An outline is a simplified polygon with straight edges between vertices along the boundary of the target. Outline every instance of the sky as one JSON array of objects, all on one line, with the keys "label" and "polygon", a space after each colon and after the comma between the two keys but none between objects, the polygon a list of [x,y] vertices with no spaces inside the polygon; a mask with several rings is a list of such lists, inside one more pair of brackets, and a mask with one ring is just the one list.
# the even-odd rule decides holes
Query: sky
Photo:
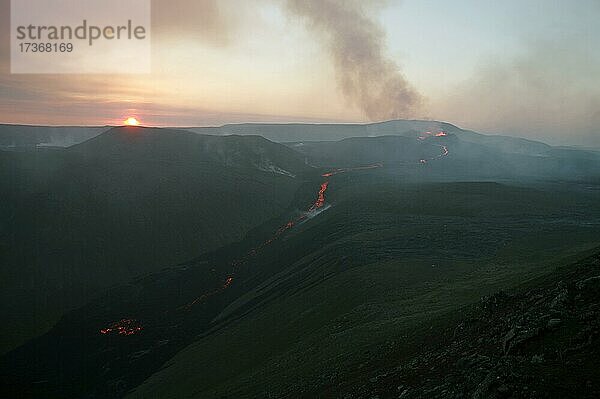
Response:
[{"label": "sky", "polygon": [[600,147],[600,43],[598,31],[600,0],[450,0],[252,0],[152,0],[152,73],[139,75],[10,75],[9,32],[9,0],[0,1],[0,123],[87,125],[119,124],[128,117],[135,116],[144,124],[163,126],[202,126],[244,122],[368,122],[400,118],[441,120],[484,133],[505,134],[542,140],[550,143]]}]

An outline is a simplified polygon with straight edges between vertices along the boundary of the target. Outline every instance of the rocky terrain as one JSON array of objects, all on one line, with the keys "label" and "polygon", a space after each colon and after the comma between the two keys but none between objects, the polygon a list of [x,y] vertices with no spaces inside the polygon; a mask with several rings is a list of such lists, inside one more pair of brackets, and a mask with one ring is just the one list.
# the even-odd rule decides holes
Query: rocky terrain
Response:
[{"label": "rocky terrain", "polygon": [[474,398],[600,398],[600,348],[598,344],[600,324],[600,252],[569,267],[563,268],[546,277],[525,284],[523,288],[510,292],[503,291],[491,296],[482,298],[480,302],[466,310],[463,318],[441,333],[434,331],[429,341],[436,342],[435,347],[425,348],[416,356],[399,362],[394,366],[383,367],[367,379],[355,385],[361,388],[341,388],[337,396],[347,398]]}]

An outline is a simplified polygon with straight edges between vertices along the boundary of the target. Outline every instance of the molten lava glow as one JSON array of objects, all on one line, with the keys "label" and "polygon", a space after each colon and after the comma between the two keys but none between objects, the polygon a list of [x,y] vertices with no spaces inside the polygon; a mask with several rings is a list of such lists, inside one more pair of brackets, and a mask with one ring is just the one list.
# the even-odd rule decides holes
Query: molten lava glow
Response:
[{"label": "molten lava glow", "polygon": [[[438,145],[442,150],[441,154],[433,158],[425,159],[420,159],[419,162],[421,164],[427,164],[428,162],[448,156],[449,152],[448,147],[444,145]],[[447,133],[440,131],[437,133],[433,133],[428,131],[421,134],[417,138],[422,141],[428,139],[432,137],[446,137]]]},{"label": "molten lava glow", "polygon": [[124,121],[124,124],[127,126],[139,126],[140,124],[138,120],[134,117],[130,117]]},{"label": "molten lava glow", "polygon": [[447,136],[447,133],[440,131],[437,133],[435,133],[435,134],[429,131],[422,133],[417,137],[420,140],[426,140],[427,138],[434,137],[443,137]]},{"label": "molten lava glow", "polygon": [[325,193],[327,190],[329,184],[328,180],[321,184],[320,189],[318,193],[318,197],[316,201],[309,210],[309,212],[317,209],[322,208],[325,202]]},{"label": "molten lava glow", "polygon": [[126,336],[133,335],[139,332],[143,329],[141,325],[137,320],[129,319],[123,319],[113,323],[106,328],[100,330],[100,333],[105,335],[112,334],[116,334]]},{"label": "molten lava glow", "polygon": [[[360,170],[374,169],[383,167],[382,163],[378,163],[369,165],[351,168],[342,168],[334,169],[322,175],[325,180],[321,184],[315,201],[307,211],[293,220],[289,221],[275,232],[272,236],[257,247],[250,250],[241,258],[231,261],[231,271],[220,286],[197,297],[192,301],[176,309],[184,309],[190,311],[193,306],[203,302],[209,298],[219,294],[231,287],[238,269],[255,256],[263,249],[272,243],[287,231],[309,218],[310,213],[324,207],[326,198],[325,195],[329,186],[329,178],[342,173]],[[135,334],[142,330],[142,326],[138,321],[130,319],[123,319],[101,330],[100,333],[105,335],[113,333],[123,336],[127,336]],[[428,159],[422,159],[418,162],[425,165],[428,161],[441,158],[447,156],[449,152],[445,145],[438,145],[442,150],[441,154],[434,158]],[[423,135],[418,138],[422,140],[432,136],[432,132],[427,132]],[[434,136],[439,137],[446,136],[445,132],[439,132]]]},{"label": "molten lava glow", "polygon": [[[329,186],[329,178],[337,174],[360,170],[374,169],[384,167],[380,162],[375,164],[352,168],[335,169],[322,175],[325,179],[321,184],[315,201],[309,209],[295,219],[289,221],[275,232],[272,236],[257,247],[250,250],[241,258],[231,261],[231,271],[220,286],[197,297],[193,301],[181,306],[176,310],[190,310],[195,306],[214,296],[219,294],[231,287],[238,269],[244,265],[249,259],[255,256],[263,249],[275,241],[284,233],[309,218],[309,214],[324,207],[326,198],[324,197]],[[112,324],[108,328],[100,330],[101,334],[117,333],[120,335],[132,335],[142,330],[141,324],[134,320],[125,319]]]},{"label": "molten lava glow", "polygon": [[[369,165],[351,168],[336,168],[321,175],[325,180],[321,183],[316,200],[308,210],[294,220],[289,221],[275,232],[272,236],[257,247],[250,250],[241,258],[231,261],[231,271],[220,286],[199,296],[189,303],[178,308],[187,310],[211,297],[221,293],[229,288],[233,285],[238,268],[242,267],[250,258],[255,256],[263,249],[272,243],[287,231],[309,218],[311,213],[319,209],[324,207],[326,198],[325,195],[329,186],[329,178],[342,173],[360,170],[374,169],[383,167],[382,163],[378,163]],[[142,330],[142,326],[138,321],[130,319],[123,319],[101,330],[100,333],[105,335],[113,333],[124,336],[136,334]],[[441,154],[434,158],[418,160],[421,164],[425,164],[429,161],[439,159],[448,156],[449,151],[446,145],[438,145],[442,149]],[[417,138],[421,141],[433,136],[438,137],[446,136],[446,133],[440,132],[434,135],[430,132],[426,132]],[[134,126],[139,124],[135,118],[129,118],[126,124]]]},{"label": "molten lava glow", "polygon": [[226,280],[223,287],[224,288],[226,289],[227,288],[233,283],[233,276],[229,276]]},{"label": "molten lava glow", "polygon": [[234,277],[238,269],[244,265],[249,259],[255,256],[262,250],[278,239],[280,236],[297,225],[301,222],[307,219],[309,214],[324,207],[325,203],[325,195],[329,185],[329,178],[337,174],[358,170],[362,170],[378,168],[384,166],[380,163],[370,165],[352,168],[340,169],[335,169],[322,175],[326,179],[321,184],[318,192],[316,201],[312,205],[306,212],[299,216],[294,220],[289,221],[275,232],[272,236],[257,247],[250,250],[240,259],[236,259],[231,263],[232,271],[226,279],[222,286],[212,291],[207,292],[198,297],[188,304],[183,306],[184,309],[189,310],[195,305],[200,303],[209,298],[222,292],[228,288],[233,284]]}]

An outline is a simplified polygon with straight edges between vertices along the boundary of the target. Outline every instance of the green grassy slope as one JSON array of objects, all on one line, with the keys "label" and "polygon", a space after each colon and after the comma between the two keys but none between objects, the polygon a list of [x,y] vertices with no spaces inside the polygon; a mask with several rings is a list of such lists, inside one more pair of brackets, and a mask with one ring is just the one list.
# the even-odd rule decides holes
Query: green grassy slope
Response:
[{"label": "green grassy slope", "polygon": [[393,348],[394,356],[407,356],[418,350],[426,331],[444,326],[461,315],[456,310],[480,297],[551,271],[565,260],[598,244],[600,208],[597,191],[568,188],[561,192],[543,186],[533,189],[490,183],[444,183],[410,184],[385,174],[385,169],[337,176],[332,179],[328,200],[334,206],[308,222],[248,265],[262,271],[266,277],[263,282],[228,306],[213,322],[213,329],[182,351],[128,397],[193,398],[313,397],[315,392],[326,392],[328,387],[369,371],[361,369],[378,356],[384,356]]},{"label": "green grassy slope", "polygon": [[21,152],[0,152],[0,191],[3,201],[0,213],[0,312],[6,326],[1,330],[0,353],[51,326],[65,309],[82,305],[96,293],[109,286],[189,259],[242,238],[249,230],[286,210],[303,182],[301,174],[308,170],[302,159],[289,149],[259,137],[214,137],[154,129],[119,128],[110,131],[82,144],[62,150],[36,150]]},{"label": "green grassy slope", "polygon": [[[117,223],[104,231],[96,227],[88,237],[83,227],[64,238],[66,229],[53,234],[57,242],[93,246],[97,237],[118,249],[123,237],[141,239],[125,249],[114,254],[96,269],[107,272],[112,260],[123,262],[120,272],[97,274],[125,282],[66,314],[49,332],[2,357],[0,364],[8,392],[45,392],[46,397],[121,396],[148,379],[133,395],[167,397],[297,397],[323,391],[333,382],[349,381],[368,363],[392,346],[397,354],[409,355],[419,349],[426,331],[452,323],[458,309],[484,295],[550,271],[563,260],[596,245],[600,230],[600,191],[590,178],[600,170],[594,158],[570,158],[508,153],[450,134],[438,137],[388,137],[348,139],[339,143],[307,145],[321,166],[358,166],[376,162],[378,168],[337,170],[328,179],[328,188],[316,171],[306,172],[304,158],[291,149],[251,136],[216,137],[148,129],[120,129],[60,153],[73,165],[86,165],[84,172],[55,165],[49,170],[70,171],[58,180],[60,191],[50,191],[68,211],[94,218],[101,227],[106,219]],[[130,281],[129,276],[157,269],[160,256],[172,257],[183,242],[197,248],[211,239],[236,238],[233,229],[260,223],[264,222],[241,240],[185,263]],[[143,329],[128,337],[99,332],[122,318],[138,320]],[[327,189],[325,207],[307,216],[300,216],[314,201],[318,189]],[[74,191],[72,181],[89,193],[81,203],[63,195]],[[37,230],[44,226],[61,226],[44,207]],[[49,181],[44,171],[34,180],[42,185]],[[27,243],[24,233],[16,242]],[[25,210],[38,210],[29,203]],[[146,235],[154,231],[160,239]]]},{"label": "green grassy slope", "polygon": [[450,399],[460,397],[491,398],[597,398],[600,391],[600,364],[598,340],[598,309],[600,286],[600,248],[594,248],[573,261],[541,277],[529,279],[511,289],[499,291],[453,313],[453,318],[436,324],[434,329],[420,330],[422,344],[411,354],[396,352],[397,346],[390,346],[362,366],[361,372],[310,393],[306,397],[398,398],[414,399],[421,398]]}]

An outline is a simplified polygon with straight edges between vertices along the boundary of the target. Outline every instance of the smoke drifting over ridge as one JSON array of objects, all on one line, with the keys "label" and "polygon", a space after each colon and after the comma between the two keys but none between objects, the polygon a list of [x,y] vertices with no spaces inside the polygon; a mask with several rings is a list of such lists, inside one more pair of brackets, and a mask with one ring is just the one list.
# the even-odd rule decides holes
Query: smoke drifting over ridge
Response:
[{"label": "smoke drifting over ridge", "polygon": [[321,36],[321,40],[328,45],[340,88],[347,99],[354,105],[360,107],[367,117],[373,121],[396,119],[409,117],[414,115],[415,108],[419,105],[421,98],[401,73],[398,65],[384,55],[384,31],[366,14],[360,1],[350,0],[287,0],[287,7],[293,14],[305,19],[310,29]]}]

